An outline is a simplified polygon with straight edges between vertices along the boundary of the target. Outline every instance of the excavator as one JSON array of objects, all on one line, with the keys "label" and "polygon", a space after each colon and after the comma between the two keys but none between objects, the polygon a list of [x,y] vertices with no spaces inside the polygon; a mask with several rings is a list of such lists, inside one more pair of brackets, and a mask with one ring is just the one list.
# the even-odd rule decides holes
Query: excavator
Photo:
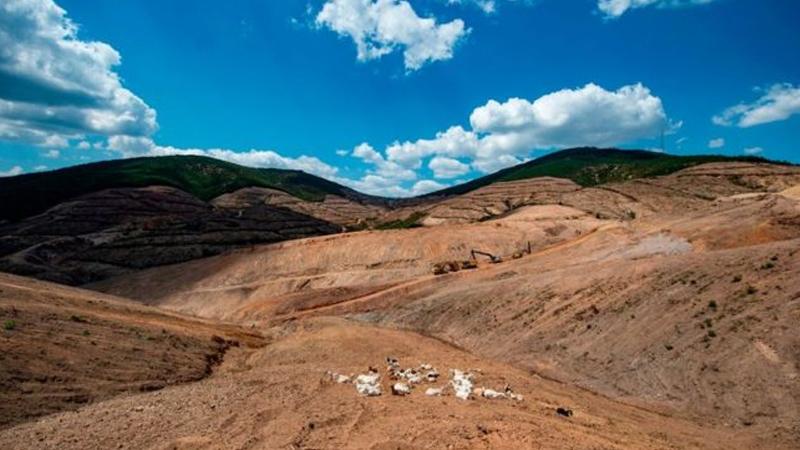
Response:
[{"label": "excavator", "polygon": [[[477,261],[478,256],[487,257],[492,264],[502,263],[503,259],[500,257],[484,251],[473,249],[470,252],[471,259],[463,261],[450,261],[434,264],[432,270],[434,275],[442,275],[447,273],[456,272],[460,270],[468,270],[478,268]],[[525,255],[530,255],[532,252],[531,244],[529,240],[527,243],[527,248],[514,253],[513,259],[518,259]]]},{"label": "excavator", "polygon": [[473,260],[477,260],[476,254],[477,255],[479,255],[484,256],[489,258],[490,262],[494,264],[502,262],[502,258],[486,252],[478,250],[472,249],[471,252],[471,259]]}]

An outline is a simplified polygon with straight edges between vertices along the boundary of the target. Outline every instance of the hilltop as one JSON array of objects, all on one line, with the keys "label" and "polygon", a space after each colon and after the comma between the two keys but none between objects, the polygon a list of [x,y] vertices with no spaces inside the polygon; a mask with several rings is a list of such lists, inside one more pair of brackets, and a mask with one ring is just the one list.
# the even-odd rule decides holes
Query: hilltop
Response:
[{"label": "hilltop", "polygon": [[207,201],[224,194],[248,187],[260,187],[280,190],[305,201],[320,202],[329,194],[365,202],[373,201],[377,199],[333,182],[301,171],[270,168],[251,168],[203,156],[164,156],[134,158],[98,162],[45,172],[26,174],[13,177],[0,178],[0,202],[4,205],[0,213],[0,220],[17,220],[40,213],[62,202],[101,190],[119,188],[138,188],[152,186],[167,186],[179,189],[201,200]]},{"label": "hilltop", "polygon": [[411,199],[392,199],[368,195],[342,185],[302,171],[271,168],[251,168],[204,156],[176,156],[146,157],[105,161],[43,172],[0,178],[0,201],[4,206],[0,211],[0,220],[16,221],[45,211],[58,204],[88,194],[108,189],[165,186],[172,187],[205,201],[246,188],[262,188],[280,191],[303,202],[321,203],[329,196],[340,197],[360,204],[384,207],[395,207],[424,203],[430,199],[464,194],[494,183],[544,177],[567,178],[585,187],[633,179],[666,175],[688,167],[711,162],[744,162],[775,163],[759,157],[732,157],[716,155],[698,156],[680,156],[641,150],[600,149],[587,147],[561,150],[462,184]]},{"label": "hilltop", "polygon": [[582,147],[557,151],[521,164],[513,166],[468,182],[429,194],[429,196],[446,196],[464,194],[497,182],[505,182],[522,180],[540,177],[551,177],[569,179],[585,187],[640,178],[649,178],[673,173],[683,169],[702,164],[718,162],[776,163],[760,157],[749,156],[695,155],[684,156],[644,150],[626,150],[606,148]]},{"label": "hilltop", "polygon": [[[410,199],[392,199],[370,196],[311,174],[291,170],[250,168],[206,157],[178,156],[125,159],[83,165],[52,171],[0,179],[0,270],[57,282],[78,285],[155,266],[178,263],[255,245],[353,230],[402,228],[493,219],[525,205],[550,201],[573,202],[569,192],[592,186],[602,190],[613,189],[613,182],[650,178],[714,161],[740,161],[751,166],[782,167],[757,158],[730,158],[718,156],[683,157],[643,151],[580,148],[557,152],[444,191]],[[622,217],[632,213],[624,208],[588,208],[603,216]]]}]

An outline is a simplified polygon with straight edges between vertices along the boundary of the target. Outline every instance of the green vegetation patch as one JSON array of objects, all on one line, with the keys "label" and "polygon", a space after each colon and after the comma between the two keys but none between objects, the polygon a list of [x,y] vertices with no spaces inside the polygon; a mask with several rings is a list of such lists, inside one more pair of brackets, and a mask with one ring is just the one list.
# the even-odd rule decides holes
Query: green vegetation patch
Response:
[{"label": "green vegetation patch", "polygon": [[379,225],[374,228],[381,230],[402,229],[421,227],[420,220],[424,218],[427,215],[423,212],[418,211],[413,213],[404,219],[387,222]]},{"label": "green vegetation patch", "polygon": [[370,198],[343,186],[300,171],[250,168],[206,157],[196,156],[167,156],[148,158],[136,158],[101,162],[71,167],[49,172],[36,173],[0,179],[0,219],[13,221],[41,213],[60,203],[89,193],[112,188],[132,188],[161,185],[177,188],[205,201],[245,187],[260,187],[277,189],[307,201],[322,201],[326,195],[333,194],[351,198],[355,197]]},{"label": "green vegetation patch", "polygon": [[553,177],[569,179],[585,187],[634,179],[667,175],[686,168],[705,163],[738,161],[755,162],[770,162],[764,158],[748,156],[732,157],[716,155],[679,156],[649,151],[587,148],[576,148],[553,153],[466,183],[428,195],[456,195],[469,192],[496,182],[514,181],[539,177]]}]

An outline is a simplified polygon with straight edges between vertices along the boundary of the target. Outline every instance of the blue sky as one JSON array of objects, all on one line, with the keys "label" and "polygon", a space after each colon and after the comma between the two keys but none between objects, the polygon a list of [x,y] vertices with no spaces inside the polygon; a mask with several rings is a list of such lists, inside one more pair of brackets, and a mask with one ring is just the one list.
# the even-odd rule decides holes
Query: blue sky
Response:
[{"label": "blue sky", "polygon": [[414,195],[450,185],[565,147],[580,145],[658,148],[664,132],[667,152],[742,154],[746,152],[800,163],[800,3],[791,0],[233,0],[225,4],[204,0],[87,2],[82,0],[7,0],[0,11],[0,69],[0,175],[51,169],[100,159],[180,153],[206,154],[249,165],[299,168],[377,195]]}]

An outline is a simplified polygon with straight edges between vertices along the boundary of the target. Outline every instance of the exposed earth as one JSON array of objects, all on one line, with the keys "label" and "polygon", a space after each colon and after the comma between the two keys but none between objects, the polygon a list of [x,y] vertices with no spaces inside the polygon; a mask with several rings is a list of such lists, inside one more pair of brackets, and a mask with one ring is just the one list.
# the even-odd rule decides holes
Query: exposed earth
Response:
[{"label": "exposed earth", "polygon": [[[253,210],[301,215],[321,228],[311,237],[221,248],[200,259],[186,258],[135,266],[136,255],[161,255],[154,249],[102,253],[118,258],[103,276],[74,278],[86,254],[97,255],[81,248],[36,276],[64,273],[72,287],[0,273],[0,399],[0,441],[15,449],[367,448],[372,449],[452,448],[631,449],[795,449],[800,447],[800,193],[800,167],[750,162],[712,162],[658,176],[584,186],[569,178],[543,177],[492,183],[470,192],[391,205],[331,197],[314,205],[265,186],[242,188],[207,201],[179,200],[190,214],[208,208],[210,221],[252,218],[254,233],[264,224]],[[415,383],[387,372],[387,357],[423,374],[434,368],[440,375]],[[418,228],[337,232],[358,223],[403,221],[413,215]],[[178,189],[150,187],[102,194],[184,198]],[[353,381],[373,369],[377,371],[380,396],[362,396]],[[475,389],[466,400],[455,396],[453,369],[470,373]],[[54,227],[58,217],[52,211],[6,226]],[[396,382],[410,387],[410,395],[391,395]],[[201,233],[184,248],[204,248]],[[425,394],[429,388],[443,388],[441,396]]]}]

